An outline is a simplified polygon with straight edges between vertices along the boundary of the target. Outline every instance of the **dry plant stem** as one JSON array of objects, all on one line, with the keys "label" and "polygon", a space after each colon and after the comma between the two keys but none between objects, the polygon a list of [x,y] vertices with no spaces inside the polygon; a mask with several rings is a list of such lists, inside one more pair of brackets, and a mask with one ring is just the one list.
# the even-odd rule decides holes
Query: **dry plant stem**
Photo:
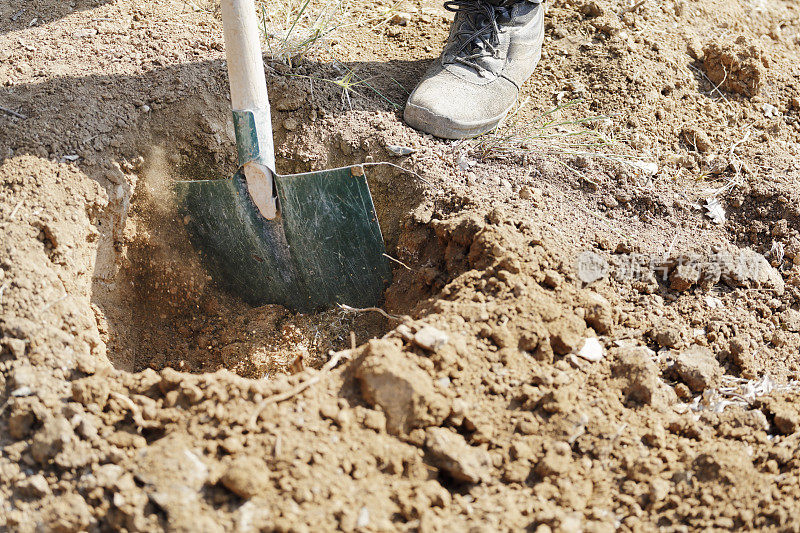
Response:
[{"label": "dry plant stem", "polygon": [[376,307],[358,308],[354,308],[343,304],[339,304],[339,307],[343,310],[349,312],[370,312],[368,311],[376,312],[388,319],[398,321],[402,320],[400,316],[390,314],[380,308]]},{"label": "dry plant stem", "polygon": [[424,178],[419,174],[411,170],[395,164],[388,162],[367,162],[359,164],[364,167],[373,166],[379,166],[381,165],[393,167],[413,175],[418,179],[427,185],[432,186],[432,183]]},{"label": "dry plant stem", "polygon": [[270,396],[260,402],[257,406],[250,420],[249,425],[250,429],[256,429],[258,420],[261,414],[270,404],[282,402],[293,397],[319,382],[329,375],[332,370],[343,360],[349,359],[352,355],[353,349],[349,349],[331,353],[331,359],[316,373],[290,390]]},{"label": "dry plant stem", "polygon": [[385,253],[382,255],[391,261],[398,264],[408,270],[413,272],[417,270],[410,267],[398,259],[395,258]]},{"label": "dry plant stem", "polygon": [[22,205],[24,201],[19,201],[13,209],[9,217],[9,220],[14,220],[15,217],[18,211]]},{"label": "dry plant stem", "polygon": [[11,109],[0,106],[0,111],[2,111],[10,115],[23,120],[28,118],[27,116],[19,113]]}]

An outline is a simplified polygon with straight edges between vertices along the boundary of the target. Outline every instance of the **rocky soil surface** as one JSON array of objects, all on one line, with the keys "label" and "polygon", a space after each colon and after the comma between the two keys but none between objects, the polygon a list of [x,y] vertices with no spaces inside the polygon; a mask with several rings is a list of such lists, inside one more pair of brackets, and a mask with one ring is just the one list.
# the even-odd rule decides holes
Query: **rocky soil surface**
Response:
[{"label": "rocky soil surface", "polygon": [[[203,269],[171,202],[170,180],[227,176],[235,169],[220,18],[213,3],[178,0],[36,0],[0,5],[0,529],[4,531],[579,531],[800,530],[800,4],[787,0],[688,1],[554,0],[548,4],[546,52],[515,113],[498,131],[473,141],[443,142],[411,130],[400,120],[403,101],[446,38],[449,14],[434,0],[347,2],[337,17],[351,24],[327,35],[323,45],[290,60],[276,50],[288,40],[269,34],[265,49],[280,170],[288,172],[364,163],[395,272],[381,311],[341,309],[299,316],[275,305],[252,309],[221,290]],[[267,31],[281,16],[265,10]]]}]

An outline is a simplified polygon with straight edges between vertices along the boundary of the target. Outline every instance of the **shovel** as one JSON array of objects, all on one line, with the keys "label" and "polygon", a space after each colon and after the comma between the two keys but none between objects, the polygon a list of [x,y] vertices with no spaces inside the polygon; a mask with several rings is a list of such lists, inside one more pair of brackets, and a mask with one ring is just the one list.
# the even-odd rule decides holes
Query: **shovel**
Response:
[{"label": "shovel", "polygon": [[296,311],[306,312],[341,304],[353,307],[371,307],[377,305],[391,277],[383,240],[363,167],[351,167],[282,176],[276,172],[270,110],[255,8],[253,0],[222,0],[221,4],[239,169],[234,176],[226,179],[176,182],[179,209],[193,244],[200,251],[203,262],[217,280],[252,305],[279,304]]}]

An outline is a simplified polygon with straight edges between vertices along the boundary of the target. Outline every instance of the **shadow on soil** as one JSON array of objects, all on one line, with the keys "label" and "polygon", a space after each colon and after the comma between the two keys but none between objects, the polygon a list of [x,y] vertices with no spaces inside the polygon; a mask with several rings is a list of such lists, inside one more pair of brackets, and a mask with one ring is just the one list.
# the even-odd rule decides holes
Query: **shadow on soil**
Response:
[{"label": "shadow on soil", "polygon": [[0,34],[25,29],[33,25],[40,25],[47,24],[76,12],[92,9],[108,3],[113,0],[78,0],[70,2],[55,3],[50,0],[27,0],[23,2],[14,2],[6,5],[0,17]]}]

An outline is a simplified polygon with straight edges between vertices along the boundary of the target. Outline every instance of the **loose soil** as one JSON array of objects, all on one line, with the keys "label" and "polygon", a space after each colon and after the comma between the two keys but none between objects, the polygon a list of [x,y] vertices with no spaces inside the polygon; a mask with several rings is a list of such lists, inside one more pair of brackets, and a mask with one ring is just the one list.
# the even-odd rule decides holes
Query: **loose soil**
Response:
[{"label": "loose soil", "polygon": [[[170,180],[223,177],[235,170],[220,18],[212,5],[173,0],[0,3],[0,503],[0,531],[547,531],[742,530],[800,531],[800,169],[800,6],[794,1],[553,1],[548,5],[546,53],[523,93],[524,106],[499,132],[468,142],[443,142],[415,132],[401,122],[401,103],[446,39],[449,14],[435,1],[405,0],[392,20],[362,22],[391,3],[352,1],[345,20],[363,21],[333,35],[324,47],[290,62],[266,57],[279,166],[284,173],[372,162],[366,169],[395,272],[381,312],[340,308],[304,316],[273,305],[253,309],[219,288],[203,269],[171,201]],[[361,81],[347,90],[334,83],[353,72]]]}]

